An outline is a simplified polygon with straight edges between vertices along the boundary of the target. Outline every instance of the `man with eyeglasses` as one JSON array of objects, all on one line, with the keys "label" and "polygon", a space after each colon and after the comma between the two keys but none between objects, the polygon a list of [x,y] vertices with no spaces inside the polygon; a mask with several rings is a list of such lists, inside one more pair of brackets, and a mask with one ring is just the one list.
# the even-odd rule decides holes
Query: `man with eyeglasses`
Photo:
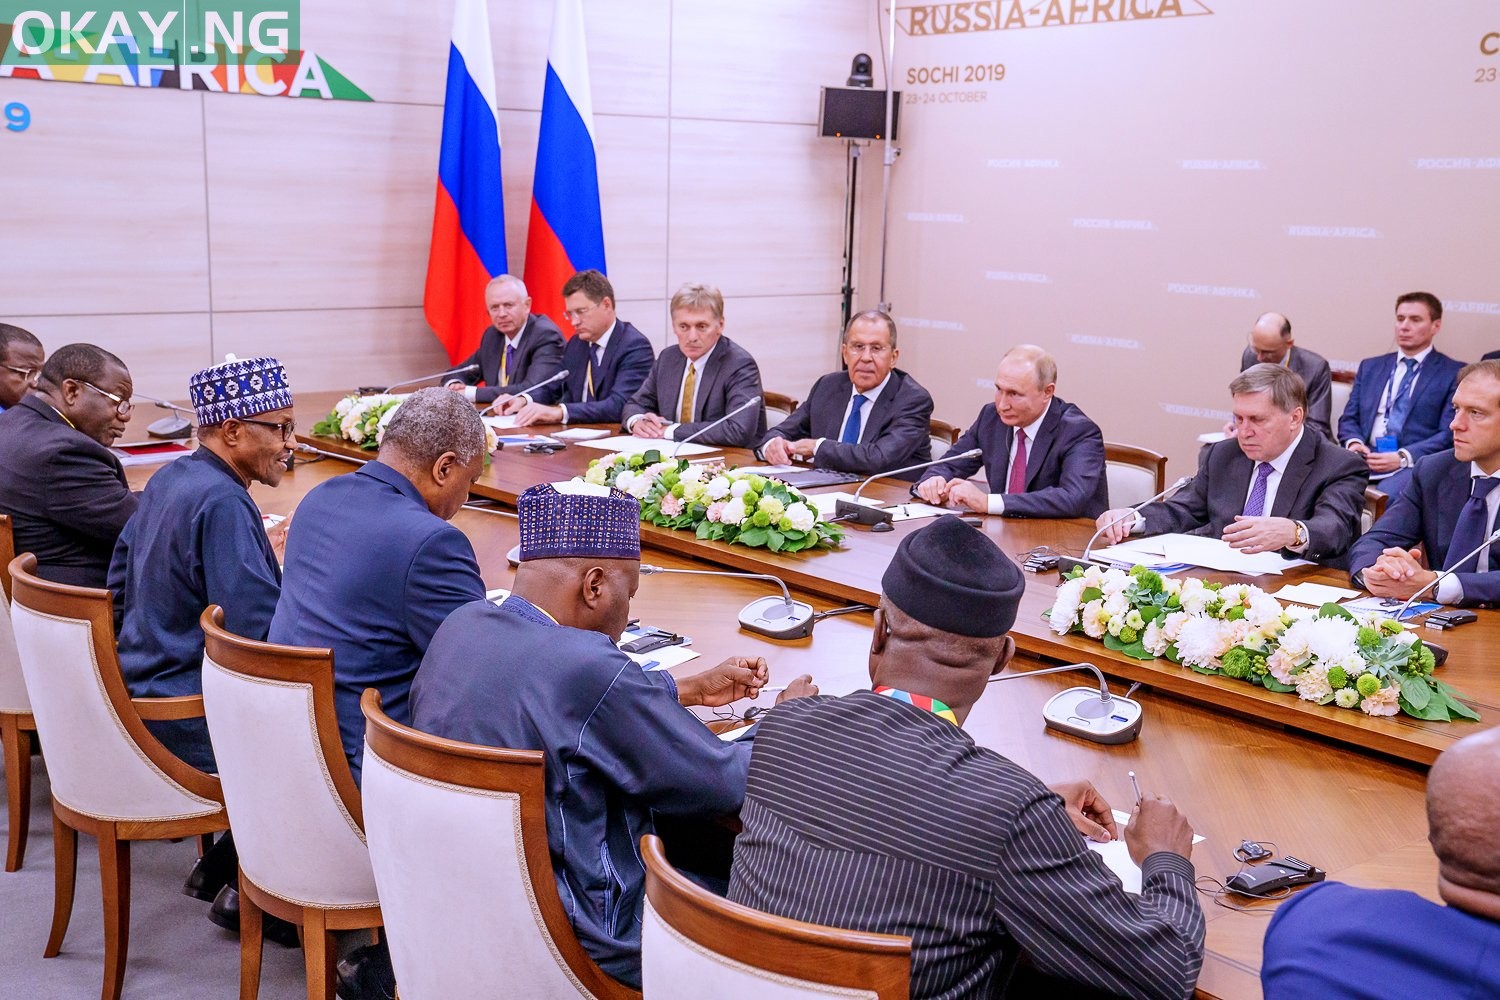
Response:
[{"label": "man with eyeglasses", "polygon": [[654,351],[648,338],[627,321],[617,319],[614,289],[605,275],[592,269],[575,273],[562,287],[566,318],[575,330],[562,355],[562,368],[568,372],[566,379],[497,402],[496,408],[505,414],[517,414],[517,425],[584,423],[619,423],[624,405],[648,377],[654,361]]},{"label": "man with eyeglasses", "polygon": [[131,415],[133,384],[129,370],[118,357],[92,344],[70,344],[58,349],[42,366],[37,388],[0,415],[0,513],[11,514],[16,552],[32,552],[38,560],[38,574],[45,579],[76,586],[103,587],[116,539],[137,507],[137,496],[130,491],[120,460],[108,447],[123,434]]},{"label": "man with eyeglasses", "polygon": [[40,341],[29,331],[10,324],[0,323],[0,413],[15,406],[26,394],[37,386],[44,360],[44,350]]},{"label": "man with eyeglasses", "polygon": [[[840,340],[845,370],[825,375],[815,383],[806,401],[771,431],[759,447],[762,459],[779,466],[796,460],[812,463],[815,467],[869,475],[928,461],[931,457],[929,423],[934,404],[929,392],[907,373],[894,367],[899,355],[896,324],[888,314],[871,309],[853,316]],[[917,472],[902,475],[915,480]]]},{"label": "man with eyeglasses", "polygon": [[448,381],[447,388],[463,391],[468,399],[481,403],[504,402],[518,388],[527,387],[557,372],[562,365],[564,342],[558,327],[550,318],[530,313],[531,299],[523,281],[515,276],[503,273],[490,281],[485,292],[485,305],[493,324],[482,332],[477,351],[458,366],[478,365],[478,369],[458,374]]},{"label": "man with eyeglasses", "polygon": [[[156,472],[141,495],[139,507],[121,534],[110,565],[108,583],[115,599],[120,666],[132,697],[168,697],[201,694],[204,639],[198,617],[209,604],[222,606],[229,631],[258,641],[266,639],[279,596],[282,578],[278,562],[289,520],[268,530],[247,488],[256,481],[275,488],[285,475],[294,429],[292,396],[283,365],[272,357],[230,361],[201,370],[189,379],[188,392],[198,424],[198,449]],[[204,718],[145,722],[164,745],[191,766],[213,773],[216,765]],[[227,834],[197,862],[183,892],[212,901],[236,875],[237,859]],[[277,939],[286,941],[285,928],[277,928]]]}]

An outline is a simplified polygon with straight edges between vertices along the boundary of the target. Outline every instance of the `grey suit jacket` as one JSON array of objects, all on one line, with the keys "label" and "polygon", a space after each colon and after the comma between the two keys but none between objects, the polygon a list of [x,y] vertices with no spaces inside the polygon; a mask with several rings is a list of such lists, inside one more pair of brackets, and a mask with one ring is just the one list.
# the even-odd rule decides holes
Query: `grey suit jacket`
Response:
[{"label": "grey suit jacket", "polygon": [[[1306,419],[1306,424],[1321,431],[1335,441],[1332,417],[1331,370],[1329,363],[1316,353],[1295,346],[1291,349],[1287,366],[1302,378],[1306,386],[1308,401]],[[1241,372],[1258,363],[1254,351],[1247,346],[1242,353]]]},{"label": "grey suit jacket", "polygon": [[[747,401],[763,394],[758,366],[752,356],[727,336],[722,336],[698,376],[697,407],[693,421],[679,424],[673,435],[676,440],[682,441]],[[681,385],[688,361],[675,343],[661,351],[646,381],[623,408],[622,423],[627,425],[635,415],[653,413],[675,423],[680,412]],[[766,412],[763,402],[738,414],[694,440],[698,443],[734,447],[752,448],[765,436]]]}]

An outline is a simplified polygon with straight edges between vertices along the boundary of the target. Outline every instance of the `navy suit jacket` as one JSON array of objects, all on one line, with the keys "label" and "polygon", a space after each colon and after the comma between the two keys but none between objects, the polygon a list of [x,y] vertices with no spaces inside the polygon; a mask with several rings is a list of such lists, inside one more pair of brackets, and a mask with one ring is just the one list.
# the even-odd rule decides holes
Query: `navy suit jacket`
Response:
[{"label": "navy suit jacket", "polygon": [[[847,372],[835,372],[817,379],[806,401],[765,436],[761,448],[773,438],[825,438],[813,457],[815,467],[868,475],[928,461],[931,457],[929,423],[933,406],[932,396],[912,376],[898,369],[892,370],[886,385],[870,409],[859,443],[849,444],[840,442],[845,412],[854,390]],[[915,479],[916,471],[897,478]]]},{"label": "navy suit jacket", "polygon": [[0,512],[11,515],[16,553],[34,553],[41,578],[70,585],[105,588],[112,553],[120,533],[137,508],[138,496],[130,491],[121,463],[110,449],[72,427],[46,402],[33,392],[0,415]]},{"label": "navy suit jacket", "polygon": [[[762,383],[757,363],[749,353],[726,336],[721,336],[706,364],[698,374],[696,421],[679,424],[673,433],[675,440],[682,441],[747,401],[762,394]],[[637,414],[655,413],[675,424],[680,412],[681,383],[688,362],[678,346],[672,345],[662,351],[644,383],[622,410],[622,422]],[[749,408],[695,440],[699,444],[752,448],[764,437],[766,430],[766,411],[763,403]]]},{"label": "navy suit jacket", "polygon": [[513,368],[507,370],[507,386],[501,386],[500,367],[506,339],[493,325],[486,328],[475,353],[455,367],[478,363],[480,369],[453,376],[468,385],[477,385],[482,380],[487,384],[477,390],[476,402],[489,403],[499,395],[524,389],[563,368],[564,340],[556,324],[545,315],[531,314],[523,327]]},{"label": "navy suit jacket", "polygon": [[543,387],[530,394],[534,402],[551,405],[566,403],[569,423],[619,423],[625,404],[646,380],[654,362],[654,351],[649,340],[630,323],[618,319],[605,348],[601,365],[593,370],[594,396],[584,401],[592,345],[576,335],[569,340],[563,352],[561,366],[569,372],[567,379]]},{"label": "navy suit jacket", "polygon": [[[1454,416],[1452,400],[1457,384],[1457,375],[1465,364],[1434,349],[1421,366],[1407,419],[1398,440],[1399,448],[1408,452],[1413,460],[1452,447],[1452,433],[1449,426]],[[1397,364],[1397,352],[1366,359],[1359,364],[1349,400],[1338,426],[1338,439],[1342,444],[1357,440],[1373,445],[1371,436],[1382,397],[1386,392]]]},{"label": "navy suit jacket", "polygon": [[[1376,562],[1383,549],[1396,546],[1409,549],[1421,543],[1431,569],[1441,570],[1447,561],[1449,545],[1460,513],[1472,490],[1470,463],[1458,461],[1451,449],[1421,458],[1402,492],[1393,498],[1384,514],[1351,550],[1349,566],[1352,579]],[[1500,605],[1500,571],[1486,573],[1459,573],[1456,577],[1462,587],[1465,605]],[[1493,569],[1500,570],[1500,544],[1491,548],[1490,563]]]},{"label": "navy suit jacket", "polygon": [[[1282,551],[1285,556],[1336,564],[1359,536],[1368,473],[1366,463],[1358,456],[1308,428],[1283,471],[1269,515],[1304,522],[1310,538],[1303,554]],[[1245,455],[1236,439],[1228,439],[1200,449],[1199,469],[1189,484],[1170,500],[1150,504],[1141,509],[1146,534],[1173,532],[1220,537],[1226,525],[1243,512],[1256,463]]]},{"label": "navy suit jacket", "polygon": [[[1328,436],[1333,437],[1332,413],[1331,374],[1330,365],[1322,356],[1294,345],[1290,351],[1286,366],[1304,380],[1307,397],[1306,423]],[[1259,363],[1254,350],[1246,346],[1242,354],[1241,372]]]},{"label": "navy suit jacket", "polygon": [[986,405],[969,428],[946,454],[955,456],[979,446],[983,458],[948,461],[924,471],[921,478],[969,478],[984,464],[991,493],[1004,493],[1004,516],[1050,518],[1095,517],[1109,508],[1108,491],[1102,433],[1096,424],[1078,407],[1054,395],[1036,441],[1028,443],[1026,493],[1005,493],[1009,478],[1013,429],[1001,421],[993,405]]},{"label": "navy suit jacket", "polygon": [[365,724],[358,702],[365,687],[381,691],[384,709],[396,722],[409,722],[408,692],[417,668],[437,628],[456,607],[484,597],[485,589],[469,539],[457,528],[430,512],[413,483],[391,467],[377,461],[318,485],[302,501],[287,539],[282,593],[269,629],[270,642],[333,649],[336,709],[344,748],[359,781]]}]

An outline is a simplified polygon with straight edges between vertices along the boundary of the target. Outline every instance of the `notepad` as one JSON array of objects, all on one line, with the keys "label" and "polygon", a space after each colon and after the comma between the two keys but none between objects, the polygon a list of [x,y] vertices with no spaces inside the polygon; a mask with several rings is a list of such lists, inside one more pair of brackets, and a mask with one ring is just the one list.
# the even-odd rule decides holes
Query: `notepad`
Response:
[{"label": "notepad", "polygon": [[[1090,840],[1086,842],[1089,849],[1100,856],[1113,873],[1119,878],[1125,891],[1138,895],[1142,890],[1142,873],[1131,857],[1123,835],[1125,827],[1131,817],[1130,813],[1117,809],[1112,811],[1121,835],[1119,839],[1106,843],[1099,843]],[[1200,835],[1195,835],[1192,842],[1196,845],[1206,839]]]}]

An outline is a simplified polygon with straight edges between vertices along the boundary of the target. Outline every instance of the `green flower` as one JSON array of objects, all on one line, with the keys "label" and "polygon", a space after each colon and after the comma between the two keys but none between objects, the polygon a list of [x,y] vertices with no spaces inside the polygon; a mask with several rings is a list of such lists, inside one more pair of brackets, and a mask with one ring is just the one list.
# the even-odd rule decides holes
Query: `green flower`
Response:
[{"label": "green flower", "polygon": [[764,511],[757,511],[751,518],[752,524],[756,527],[764,528],[769,526],[771,522],[770,516]]},{"label": "green flower", "polygon": [[1335,665],[1328,670],[1327,675],[1327,679],[1330,686],[1335,689],[1345,688],[1348,684],[1349,678],[1347,673],[1342,666]]},{"label": "green flower", "polygon": [[1395,635],[1402,631],[1404,627],[1400,622],[1393,618],[1382,619],[1379,626],[1382,631],[1388,635]]},{"label": "green flower", "polygon": [[784,532],[793,530],[793,524],[790,517],[783,515],[777,523],[778,529]]},{"label": "green flower", "polygon": [[767,495],[762,497],[758,505],[758,510],[767,514],[770,518],[775,519],[780,518],[785,510],[784,504],[776,497]]},{"label": "green flower", "polygon": [[762,497],[753,489],[746,492],[742,498],[747,510],[755,510],[761,498]]},{"label": "green flower", "polygon": [[1424,643],[1419,642],[1414,644],[1408,662],[1410,669],[1422,675],[1429,675],[1434,671],[1436,664],[1435,656],[1430,648]]},{"label": "green flower", "polygon": [[757,492],[764,492],[768,481],[762,476],[752,474],[748,477],[751,485],[751,489]]},{"label": "green flower", "polygon": [[1251,652],[1241,647],[1234,647],[1227,651],[1221,658],[1221,670],[1223,674],[1234,679],[1246,679],[1251,672]]},{"label": "green flower", "polygon": [[1378,648],[1382,640],[1382,634],[1378,629],[1369,627],[1360,627],[1357,632],[1357,645],[1362,650],[1368,652]]},{"label": "green flower", "polygon": [[676,497],[681,498],[685,496],[686,490],[686,486],[680,482],[670,486],[670,492]]},{"label": "green flower", "polygon": [[1140,637],[1139,631],[1135,628],[1127,626],[1121,628],[1118,638],[1127,645],[1136,642]]},{"label": "green flower", "polygon": [[1235,605],[1228,610],[1224,615],[1224,619],[1229,621],[1242,620],[1245,616],[1246,610],[1243,605]]},{"label": "green flower", "polygon": [[1379,691],[1381,687],[1381,680],[1373,674],[1368,672],[1361,675],[1356,682],[1356,689],[1362,697],[1367,697],[1372,695]]}]

